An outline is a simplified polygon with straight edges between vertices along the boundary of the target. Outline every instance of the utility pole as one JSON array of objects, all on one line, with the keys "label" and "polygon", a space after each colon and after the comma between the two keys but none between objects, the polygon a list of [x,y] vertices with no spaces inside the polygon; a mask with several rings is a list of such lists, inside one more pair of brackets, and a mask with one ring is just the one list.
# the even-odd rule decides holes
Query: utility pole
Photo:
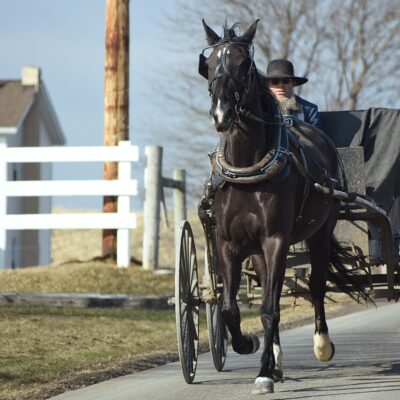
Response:
[{"label": "utility pole", "polygon": [[[120,140],[129,140],[129,27],[129,0],[106,0],[106,35],[105,44],[106,48],[105,65],[104,108],[104,144],[107,146],[116,146]],[[103,245],[102,247],[103,257],[116,257],[116,250],[117,234],[116,230],[103,230]],[[106,180],[118,179],[118,165],[114,162],[107,162],[104,164],[103,177]],[[117,198],[113,196],[105,196],[103,200],[103,213],[117,212]]]}]

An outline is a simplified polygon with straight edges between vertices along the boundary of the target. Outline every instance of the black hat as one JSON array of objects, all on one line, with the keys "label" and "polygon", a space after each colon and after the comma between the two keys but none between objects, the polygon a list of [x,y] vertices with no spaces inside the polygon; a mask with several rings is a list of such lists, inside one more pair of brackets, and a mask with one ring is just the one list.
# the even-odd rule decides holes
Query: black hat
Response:
[{"label": "black hat", "polygon": [[267,79],[274,78],[292,78],[293,82],[293,86],[299,86],[307,82],[309,79],[302,77],[296,77],[294,74],[294,69],[293,65],[290,61],[283,59],[277,59],[270,61],[267,67],[267,71],[266,76]]}]

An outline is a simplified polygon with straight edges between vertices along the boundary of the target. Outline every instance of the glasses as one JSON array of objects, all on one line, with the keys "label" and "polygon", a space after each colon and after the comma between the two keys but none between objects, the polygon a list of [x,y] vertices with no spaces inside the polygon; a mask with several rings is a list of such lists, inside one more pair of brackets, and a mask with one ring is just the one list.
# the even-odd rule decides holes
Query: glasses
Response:
[{"label": "glasses", "polygon": [[269,83],[273,85],[277,85],[281,83],[284,84],[288,84],[292,82],[292,79],[290,78],[271,78],[270,80],[269,78]]}]

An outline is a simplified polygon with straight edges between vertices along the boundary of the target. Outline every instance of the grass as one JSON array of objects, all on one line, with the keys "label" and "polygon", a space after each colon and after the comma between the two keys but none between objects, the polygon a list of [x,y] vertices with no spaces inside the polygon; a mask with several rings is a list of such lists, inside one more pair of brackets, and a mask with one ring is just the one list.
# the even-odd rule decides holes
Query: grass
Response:
[{"label": "grass", "polygon": [[114,264],[101,262],[90,262],[48,267],[35,267],[16,270],[8,270],[0,271],[0,291],[7,292],[46,292],[69,293],[90,293],[117,294],[121,293],[139,295],[172,295],[174,291],[174,278],[170,275],[156,275],[137,266],[133,266],[129,268],[117,268]]},{"label": "grass", "polygon": [[[54,308],[11,306],[1,306],[0,311],[0,349],[0,400],[40,400],[69,389],[73,389],[168,361],[177,358],[175,317],[174,310],[138,310],[111,308],[103,309]],[[111,264],[99,263],[77,264],[0,272],[0,290],[17,291],[52,291],[71,292],[76,291],[108,293],[159,294],[173,294],[173,276],[154,275],[136,266],[125,269],[118,268]],[[299,318],[312,318],[313,311],[310,305],[299,307],[281,306],[281,324],[285,325]],[[262,328],[258,307],[242,311],[242,332],[260,332]],[[202,309],[200,325],[201,329],[200,340],[203,344],[207,342],[205,311]]]},{"label": "grass", "polygon": [[[1,353],[0,360],[0,399],[39,399],[67,381],[77,380],[82,384],[80,378],[96,371],[117,370],[123,365],[139,359],[150,358],[160,354],[173,354],[176,358],[176,343],[175,316],[173,310],[160,311],[118,309],[87,309],[24,307],[4,307],[0,308],[0,327],[2,334],[0,338]],[[260,328],[258,312],[252,310],[244,312],[244,330],[253,327],[257,320]],[[201,315],[201,342],[205,343],[207,339],[205,317],[204,311]]]},{"label": "grass", "polygon": [[40,387],[50,386],[56,382],[75,378],[80,374],[100,370],[142,355],[161,351],[174,352],[175,334],[175,326],[173,310],[168,312],[119,309],[83,309],[28,307],[0,307],[0,328],[2,332],[0,340],[1,351],[0,376],[0,397],[14,396],[32,398],[27,394]]},{"label": "grass", "polygon": [[[71,264],[81,261],[85,262],[101,255],[102,235],[102,230],[53,230],[52,235],[52,265]],[[173,216],[170,212],[168,215],[168,227],[162,220],[160,224],[159,259],[159,268],[166,269],[174,268],[175,262],[174,227]],[[193,230],[197,252],[198,262],[200,266],[204,264],[204,235],[202,227],[196,211],[193,210],[188,213],[188,218]],[[131,255],[139,264],[142,259],[143,229],[143,214],[139,212],[137,215],[137,228],[131,231]],[[55,212],[66,211],[61,209],[56,209]]]},{"label": "grass", "polygon": [[[42,307],[2,306],[0,310],[0,346],[2,350],[0,356],[0,399],[26,400],[43,399],[68,389],[75,388],[157,364],[177,357],[175,319],[174,310],[161,311],[137,310],[111,308],[107,309],[46,308]],[[0,292],[45,292],[153,295],[170,295],[174,293],[174,277],[170,275],[155,275],[134,264],[126,269],[118,268],[112,263],[93,261],[93,257],[101,255],[101,231],[54,231],[52,242],[54,262],[52,266],[0,271]],[[175,255],[173,228],[161,225],[160,268],[173,268]],[[202,229],[196,215],[192,213],[189,217],[196,240],[200,277],[204,258],[204,247]],[[260,332],[261,326],[258,309],[244,311],[242,315],[242,327],[244,332]],[[139,214],[139,225],[132,238],[132,255],[137,259],[141,260],[142,222]],[[281,321],[285,322],[297,313],[303,314],[305,309],[283,307]],[[200,343],[207,343],[205,312],[201,312]],[[305,313],[310,316],[313,310],[308,306]]]}]

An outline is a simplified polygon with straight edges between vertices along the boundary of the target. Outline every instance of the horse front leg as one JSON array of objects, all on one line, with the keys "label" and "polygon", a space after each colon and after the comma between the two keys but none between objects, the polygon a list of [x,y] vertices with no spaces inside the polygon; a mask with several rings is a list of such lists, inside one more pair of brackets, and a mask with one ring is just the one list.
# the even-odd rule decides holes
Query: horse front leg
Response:
[{"label": "horse front leg", "polygon": [[[281,381],[283,384],[284,380],[283,376],[282,357],[283,354],[280,342],[279,326],[273,331],[273,351],[275,363],[275,367],[273,371],[273,378],[275,382]],[[257,254],[250,257],[251,258],[251,262],[255,270],[258,271],[259,277],[265,271],[267,270],[265,259],[263,254]]]},{"label": "horse front leg", "polygon": [[281,354],[279,340],[280,305],[279,304],[285,272],[286,262],[288,247],[286,239],[282,237],[265,238],[262,245],[267,267],[262,271],[258,271],[262,288],[262,297],[261,318],[264,329],[264,348],[261,360],[261,369],[255,381],[256,389],[251,393],[255,394],[274,393],[274,382],[283,378],[277,376],[276,371],[277,364],[275,356],[279,363]]},{"label": "horse front leg", "polygon": [[324,362],[328,362],[333,358],[335,351],[335,346],[330,340],[326,320],[324,304],[324,299],[326,291],[326,273],[330,259],[332,230],[327,223],[322,228],[307,241],[309,248],[312,269],[309,284],[315,315],[314,353],[317,359]]},{"label": "horse front leg", "polygon": [[223,282],[223,291],[222,306],[221,310],[224,321],[232,337],[232,347],[234,351],[240,354],[249,354],[254,353],[260,348],[260,343],[257,336],[243,335],[240,324],[241,323],[240,312],[236,299],[241,279],[241,264],[242,260],[233,254],[232,250],[227,242],[221,240],[221,256],[220,263]]}]

